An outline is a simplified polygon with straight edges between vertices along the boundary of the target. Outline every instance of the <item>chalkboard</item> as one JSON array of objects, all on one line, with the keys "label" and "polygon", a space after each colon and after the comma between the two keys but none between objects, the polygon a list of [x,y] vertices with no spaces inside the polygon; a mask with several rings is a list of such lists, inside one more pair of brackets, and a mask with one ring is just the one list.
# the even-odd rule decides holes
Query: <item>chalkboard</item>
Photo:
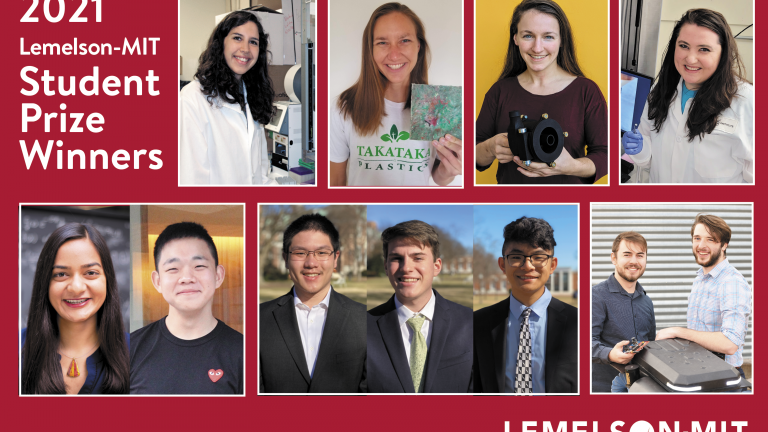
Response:
[{"label": "chalkboard", "polygon": [[52,232],[62,225],[71,222],[88,223],[95,227],[105,239],[110,250],[118,286],[123,319],[126,331],[129,329],[130,307],[130,274],[131,268],[129,206],[85,210],[73,207],[38,207],[26,206],[21,208],[20,233],[21,251],[20,255],[21,287],[21,328],[27,327],[28,314],[36,265],[44,244]]}]

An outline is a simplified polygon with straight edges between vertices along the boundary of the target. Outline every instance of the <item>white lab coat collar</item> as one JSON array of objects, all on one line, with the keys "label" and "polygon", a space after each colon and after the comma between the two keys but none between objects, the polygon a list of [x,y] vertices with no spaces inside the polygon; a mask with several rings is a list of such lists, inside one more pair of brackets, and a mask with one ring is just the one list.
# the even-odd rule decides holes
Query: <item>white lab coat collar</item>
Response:
[{"label": "white lab coat collar", "polygon": [[[244,112],[241,107],[238,103],[232,103],[225,101],[221,96],[218,100],[221,104],[222,107],[224,107],[235,110],[240,113]],[[247,91],[244,82],[241,82],[242,90],[245,102],[247,107]],[[233,98],[228,92],[226,97]],[[249,115],[250,118],[250,112]]]}]

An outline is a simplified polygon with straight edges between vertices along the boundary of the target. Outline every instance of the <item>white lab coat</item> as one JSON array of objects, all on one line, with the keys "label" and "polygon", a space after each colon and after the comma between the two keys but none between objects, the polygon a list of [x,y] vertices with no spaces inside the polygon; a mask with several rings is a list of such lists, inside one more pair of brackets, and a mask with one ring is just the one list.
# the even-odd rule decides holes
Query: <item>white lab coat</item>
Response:
[{"label": "white lab coat", "polygon": [[697,136],[689,143],[686,124],[693,98],[688,100],[683,113],[681,113],[682,78],[677,89],[677,95],[671,103],[666,121],[659,132],[653,131],[653,124],[648,118],[648,104],[646,103],[638,131],[643,137],[643,149],[639,154],[630,156],[637,166],[650,169],[650,183],[754,183],[754,144],[753,135],[754,87],[746,83],[741,83],[730,107],[724,110],[718,118],[718,125],[711,134],[705,134],[703,138]]},{"label": "white lab coat", "polygon": [[[199,81],[194,80],[182,89],[179,96],[180,108],[179,185],[249,185],[278,184],[273,180],[268,178],[270,164],[268,159],[267,144],[263,126],[254,120],[247,104],[245,111],[237,104],[230,104],[220,98],[215,99],[213,106],[208,102],[207,96],[202,93]],[[243,91],[245,96],[245,85]]]}]

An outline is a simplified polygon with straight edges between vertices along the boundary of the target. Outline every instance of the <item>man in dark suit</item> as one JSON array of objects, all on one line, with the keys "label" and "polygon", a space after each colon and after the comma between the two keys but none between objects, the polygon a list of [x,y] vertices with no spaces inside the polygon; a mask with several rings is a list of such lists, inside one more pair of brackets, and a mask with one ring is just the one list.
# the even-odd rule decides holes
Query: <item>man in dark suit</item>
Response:
[{"label": "man in dark suit", "polygon": [[366,391],[366,331],[365,306],[350,299],[332,289],[330,281],[339,256],[339,233],[328,219],[318,214],[300,216],[288,226],[283,237],[283,257],[294,285],[290,293],[260,305],[259,318],[260,343],[259,350],[259,388],[261,393],[354,393]]},{"label": "man in dark suit", "polygon": [[367,350],[368,392],[375,393],[463,393],[472,392],[472,313],[471,309],[445,299],[432,288],[432,279],[440,273],[442,262],[439,256],[439,244],[438,235],[434,228],[421,221],[407,221],[386,229],[382,234],[383,247],[387,274],[396,293],[387,302],[369,311],[367,323]]},{"label": "man in dark suit", "polygon": [[541,219],[523,217],[504,227],[503,256],[498,259],[499,268],[505,273],[511,289],[511,296],[501,302],[474,312],[474,389],[476,393],[578,393],[577,346],[578,331],[577,309],[554,298],[545,286],[550,275],[557,266],[557,259],[553,255],[556,244],[551,226]]}]

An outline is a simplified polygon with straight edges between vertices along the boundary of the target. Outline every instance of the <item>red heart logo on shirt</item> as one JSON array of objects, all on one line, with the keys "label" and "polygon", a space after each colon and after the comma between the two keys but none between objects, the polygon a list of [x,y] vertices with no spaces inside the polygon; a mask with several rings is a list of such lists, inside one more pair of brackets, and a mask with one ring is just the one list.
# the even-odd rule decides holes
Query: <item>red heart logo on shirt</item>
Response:
[{"label": "red heart logo on shirt", "polygon": [[222,377],[224,373],[223,370],[219,369],[215,370],[213,369],[208,370],[208,375],[212,382],[216,382]]}]

